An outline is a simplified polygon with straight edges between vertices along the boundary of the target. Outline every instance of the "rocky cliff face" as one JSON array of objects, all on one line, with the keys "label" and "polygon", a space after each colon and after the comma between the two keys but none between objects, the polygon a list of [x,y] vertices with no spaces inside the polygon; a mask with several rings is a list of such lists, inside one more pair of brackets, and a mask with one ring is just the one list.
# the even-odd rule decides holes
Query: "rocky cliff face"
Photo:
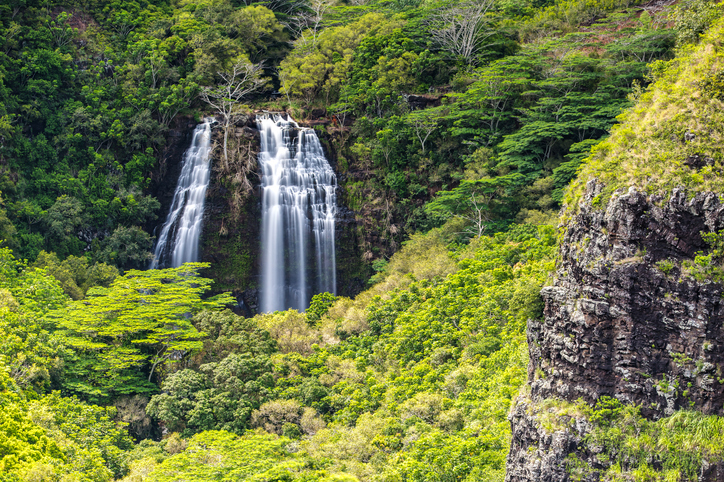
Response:
[{"label": "rocky cliff face", "polygon": [[[369,264],[364,258],[362,246],[366,243],[362,230],[360,213],[350,208],[349,197],[347,186],[349,179],[348,173],[339,162],[339,154],[341,130],[332,128],[329,121],[323,118],[317,118],[312,120],[299,122],[304,127],[317,127],[316,131],[328,161],[337,175],[337,213],[335,225],[335,241],[337,264],[337,289],[338,295],[351,297],[361,292],[366,286],[367,281],[373,273]],[[320,116],[325,112],[317,112]]]},{"label": "rocky cliff face", "polygon": [[174,120],[167,133],[166,141],[159,155],[158,163],[151,176],[151,182],[148,188],[148,193],[159,199],[160,207],[157,213],[157,219],[148,221],[144,228],[153,235],[158,234],[154,232],[157,227],[162,225],[167,215],[173,196],[181,168],[181,162],[184,153],[189,146],[191,139],[191,134],[196,125],[192,118],[180,116]]},{"label": "rocky cliff face", "polygon": [[[696,255],[710,251],[701,233],[716,232],[724,228],[724,208],[718,195],[704,192],[691,197],[676,188],[668,199],[644,194],[633,189],[615,194],[604,209],[597,206],[603,186],[594,181],[588,183],[585,199],[567,224],[561,244],[555,280],[541,291],[545,302],[544,321],[530,321],[528,331],[530,358],[528,386],[510,414],[513,434],[506,481],[563,481],[571,479],[570,453],[593,469],[603,469],[615,461],[599,456],[601,448],[586,446],[584,439],[590,428],[584,417],[570,417],[561,429],[545,429],[540,421],[545,399],[594,402],[603,395],[641,406],[643,415],[653,419],[669,415],[680,408],[694,408],[708,414],[724,414],[724,310],[722,284],[711,281],[713,268]],[[705,463],[699,480],[724,480],[722,466]],[[594,471],[583,480],[599,480]]]},{"label": "rocky cliff face", "polygon": [[258,257],[260,249],[260,220],[261,212],[256,164],[259,147],[259,136],[253,116],[240,119],[230,130],[228,138],[228,159],[224,159],[223,144],[223,130],[217,126],[213,132],[214,148],[212,156],[212,171],[206,201],[204,217],[204,227],[201,242],[202,261],[211,263],[211,267],[203,274],[215,280],[214,289],[218,291],[231,291],[239,302],[238,312],[246,316],[252,316],[256,311],[257,295]]}]

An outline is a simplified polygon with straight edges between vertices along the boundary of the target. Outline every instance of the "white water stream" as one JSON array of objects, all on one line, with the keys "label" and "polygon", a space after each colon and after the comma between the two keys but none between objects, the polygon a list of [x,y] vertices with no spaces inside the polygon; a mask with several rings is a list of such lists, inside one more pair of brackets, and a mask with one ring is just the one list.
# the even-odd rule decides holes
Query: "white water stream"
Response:
[{"label": "white water stream", "polygon": [[207,118],[195,128],[191,145],[184,155],[181,172],[168,215],[159,235],[150,269],[162,267],[177,267],[184,263],[199,261],[199,240],[202,230],[205,197],[210,175],[210,167],[211,125],[215,119]]},{"label": "white water stream", "polygon": [[336,200],[336,176],[324,155],[319,139],[312,129],[301,128],[289,117],[276,114],[256,117],[261,137],[259,163],[262,170],[262,250],[260,305],[260,312],[270,312],[292,308],[302,311],[308,308],[312,295],[323,292],[336,293],[335,226]]}]

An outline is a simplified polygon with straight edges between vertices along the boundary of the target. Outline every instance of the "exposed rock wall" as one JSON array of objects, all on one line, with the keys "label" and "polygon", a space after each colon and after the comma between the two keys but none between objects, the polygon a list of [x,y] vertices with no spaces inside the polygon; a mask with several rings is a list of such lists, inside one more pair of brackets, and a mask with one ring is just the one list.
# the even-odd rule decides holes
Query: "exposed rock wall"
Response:
[{"label": "exposed rock wall", "polygon": [[[574,453],[592,468],[605,468],[590,450],[585,447],[584,439],[591,427],[584,418],[571,418],[558,429],[552,430],[543,427],[541,421],[543,410],[527,395],[519,397],[509,416],[512,426],[512,438],[511,447],[507,462],[506,482],[562,482],[570,480],[571,467],[568,459],[569,455]],[[582,482],[591,482],[598,481],[596,476],[588,478],[582,478]]]},{"label": "exposed rock wall", "polygon": [[[604,209],[597,207],[603,186],[591,180],[578,212],[568,221],[561,245],[554,281],[542,290],[545,306],[543,322],[530,321],[528,331],[530,356],[529,375],[529,395],[522,397],[511,413],[513,437],[508,463],[507,481],[569,481],[566,456],[572,452],[592,467],[603,467],[592,448],[581,444],[587,429],[582,419],[572,420],[566,429],[551,433],[542,428],[535,406],[542,399],[555,398],[570,401],[582,399],[590,403],[605,395],[642,406],[642,413],[651,419],[666,416],[681,408],[694,408],[708,414],[724,415],[724,309],[722,285],[707,279],[694,261],[698,253],[710,250],[700,233],[724,229],[724,207],[715,193],[701,193],[691,198],[683,190],[675,189],[668,200],[633,190],[615,193]],[[709,466],[700,480],[722,480],[718,466]]]},{"label": "exposed rock wall", "polygon": [[191,141],[191,134],[196,125],[192,118],[184,116],[177,116],[166,134],[166,141],[158,159],[158,163],[151,176],[151,182],[148,188],[148,193],[159,199],[160,207],[157,213],[157,219],[148,221],[144,228],[153,235],[157,235],[154,231],[157,227],[162,226],[168,213],[180,172],[183,155]]},{"label": "exposed rock wall", "polygon": [[[368,278],[373,274],[369,263],[364,260],[362,247],[364,243],[359,224],[360,218],[357,212],[348,207],[348,193],[346,188],[348,176],[338,161],[340,153],[338,151],[340,131],[328,128],[316,130],[327,159],[337,175],[337,188],[336,192],[337,206],[337,213],[335,225],[336,232],[335,236],[337,273],[337,289],[338,295],[351,297],[364,290]],[[302,126],[310,127],[323,124],[311,122],[300,122]]]},{"label": "exposed rock wall", "polygon": [[260,235],[260,221],[261,211],[256,163],[259,147],[259,134],[253,117],[249,116],[239,120],[230,130],[228,138],[228,160],[224,159],[223,144],[223,130],[218,126],[214,129],[213,138],[214,142],[211,177],[206,200],[203,232],[201,242],[202,261],[209,262],[212,266],[203,274],[215,280],[214,290],[219,291],[231,291],[239,302],[238,312],[246,316],[252,316],[257,310],[257,281],[259,269]]}]

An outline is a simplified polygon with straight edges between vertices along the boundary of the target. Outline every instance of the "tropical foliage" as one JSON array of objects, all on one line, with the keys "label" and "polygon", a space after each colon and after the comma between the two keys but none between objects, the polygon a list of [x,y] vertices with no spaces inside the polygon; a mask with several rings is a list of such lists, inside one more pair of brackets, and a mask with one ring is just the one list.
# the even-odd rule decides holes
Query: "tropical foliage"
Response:
[{"label": "tropical foliage", "polygon": [[[574,210],[586,182],[595,177],[609,185],[597,204],[626,183],[654,192],[681,185],[722,191],[720,131],[724,85],[720,55],[721,7],[707,0],[689,0],[671,8],[643,8],[628,0],[363,1],[115,0],[8,0],[0,10],[0,481],[296,480],[301,481],[503,481],[511,433],[506,414],[527,377],[526,322],[543,316],[540,289],[555,266],[557,212],[565,203]],[[240,317],[243,307],[209,278],[206,262],[146,271],[177,141],[189,124],[212,112],[221,120],[224,168],[217,171],[221,186],[248,185],[250,180],[228,179],[236,145],[230,134],[253,109],[284,110],[314,125],[336,162],[342,202],[354,212],[360,246],[372,276],[365,290],[352,297],[318,294],[306,312],[287,311]],[[592,428],[588,439],[607,455],[625,454],[624,461],[601,475],[614,480],[675,480],[695,477],[704,457],[721,459],[721,420],[686,411],[658,421],[644,420],[637,408],[604,399],[596,406],[542,401],[553,426],[568,412],[586,417]],[[246,273],[225,273],[249,283],[229,289],[254,289],[253,261],[244,244],[228,244]],[[720,272],[720,238],[709,239],[718,254],[697,257],[701,273]],[[700,169],[682,168],[683,159],[704,163]]]}]

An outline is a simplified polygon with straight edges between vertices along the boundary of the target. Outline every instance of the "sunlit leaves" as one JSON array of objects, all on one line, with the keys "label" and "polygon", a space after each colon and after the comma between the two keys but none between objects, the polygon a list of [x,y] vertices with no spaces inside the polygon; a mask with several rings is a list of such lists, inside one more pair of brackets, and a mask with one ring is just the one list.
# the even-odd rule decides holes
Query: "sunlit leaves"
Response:
[{"label": "sunlit leaves", "polygon": [[[72,391],[96,398],[109,396],[112,392],[133,393],[134,389],[146,391],[153,387],[143,383],[139,377],[138,368],[148,370],[148,380],[152,379],[154,371],[173,357],[181,357],[199,350],[202,346],[202,334],[191,323],[190,316],[199,310],[221,308],[233,299],[227,294],[204,300],[201,296],[208,291],[212,281],[198,276],[198,270],[206,265],[199,263],[190,263],[181,267],[164,270],[130,271],[114,281],[109,288],[96,287],[89,291],[85,300],[70,303],[67,307],[48,316],[64,334],[66,342],[77,352],[68,369],[72,374],[64,382]],[[129,377],[138,379],[129,386]]]}]

